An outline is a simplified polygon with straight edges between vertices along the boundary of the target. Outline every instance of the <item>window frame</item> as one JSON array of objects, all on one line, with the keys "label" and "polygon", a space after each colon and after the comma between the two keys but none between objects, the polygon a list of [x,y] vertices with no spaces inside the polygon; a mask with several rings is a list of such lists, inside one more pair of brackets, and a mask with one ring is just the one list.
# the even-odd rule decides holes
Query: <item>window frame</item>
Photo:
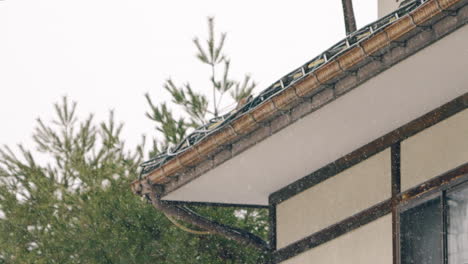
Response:
[{"label": "window frame", "polygon": [[421,194],[411,198],[405,201],[401,201],[397,206],[396,211],[396,225],[397,237],[396,235],[397,243],[397,263],[401,264],[401,247],[402,243],[401,238],[401,214],[408,210],[416,207],[435,198],[439,198],[440,200],[442,232],[442,239],[441,243],[442,249],[442,264],[448,264],[448,246],[447,237],[448,217],[447,194],[457,191],[464,188],[468,188],[468,174],[464,174],[459,177]]}]

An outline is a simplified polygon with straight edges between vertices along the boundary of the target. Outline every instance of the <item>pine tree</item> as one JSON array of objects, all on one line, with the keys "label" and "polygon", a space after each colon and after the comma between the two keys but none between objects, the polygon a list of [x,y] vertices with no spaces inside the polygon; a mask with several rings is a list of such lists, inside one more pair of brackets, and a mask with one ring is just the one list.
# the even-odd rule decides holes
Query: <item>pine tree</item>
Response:
[{"label": "pine tree", "polygon": [[[0,263],[262,263],[263,253],[218,236],[208,235],[195,235],[186,232],[173,225],[166,217],[130,191],[130,182],[138,177],[138,165],[146,158],[144,140],[137,147],[128,148],[120,135],[123,125],[116,122],[112,111],[107,121],[97,123],[92,115],[81,121],[77,116],[77,105],[64,97],[62,102],[55,105],[55,119],[48,123],[39,118],[33,135],[37,151],[20,145],[16,151],[6,146],[0,148]],[[154,104],[147,94],[151,112],[147,114],[155,123],[162,136],[154,140],[151,155],[159,153],[180,140],[192,129],[217,116],[223,94],[228,93],[235,99],[243,98],[251,93],[255,85],[247,75],[241,83],[231,80],[229,76],[229,62],[223,52],[223,45],[226,35],[222,34],[219,43],[215,43],[213,20],[209,19],[208,49],[203,49],[197,38],[198,59],[211,67],[210,81],[216,98],[210,109],[208,99],[188,85],[179,88],[169,79],[165,84],[166,90],[172,95],[174,105],[183,107],[185,114],[176,120],[168,104]],[[190,208],[201,214],[226,224],[249,230],[265,237],[267,232],[267,219],[265,210],[234,208],[211,208],[199,206]],[[215,75],[219,66],[223,67],[222,76]]]},{"label": "pine tree", "polygon": [[[182,108],[185,114],[176,119],[166,103],[154,104],[149,94],[145,95],[151,110],[145,115],[156,123],[156,129],[163,135],[164,141],[154,141],[152,155],[157,155],[178,143],[192,130],[206,124],[210,119],[219,117],[223,98],[227,93],[231,98],[230,99],[238,104],[246,98],[251,96],[256,84],[247,73],[241,81],[233,80],[230,76],[230,61],[224,52],[224,45],[226,38],[226,33],[221,33],[219,37],[215,33],[213,18],[208,18],[208,38],[204,41],[206,46],[202,45],[199,38],[193,38],[197,50],[196,57],[201,63],[209,68],[209,82],[213,99],[210,106],[206,95],[199,91],[194,90],[189,82],[178,87],[172,79],[167,79],[163,86],[172,98],[172,108]],[[266,210],[238,208],[192,208],[204,215],[211,216],[219,222],[230,225],[256,231],[262,237],[267,238],[268,213]],[[225,241],[221,244],[219,238],[213,237],[206,241],[218,241],[214,243],[217,252],[221,252],[223,263],[227,263],[231,260],[235,263],[247,263],[249,259],[239,259],[242,254],[236,256],[234,248],[242,249],[234,243]],[[214,245],[210,242],[207,245],[207,249]],[[258,261],[256,256],[252,263]],[[247,224],[252,221],[253,227]],[[266,257],[260,254],[259,258]]]},{"label": "pine tree", "polygon": [[220,111],[225,94],[229,94],[232,99],[237,102],[250,96],[256,84],[249,75],[245,75],[244,79],[240,81],[233,80],[230,76],[230,61],[224,52],[224,45],[226,38],[226,33],[221,33],[219,37],[215,34],[213,18],[208,18],[208,37],[206,40],[206,48],[202,45],[200,39],[196,37],[193,41],[196,47],[197,51],[196,57],[202,64],[209,67],[209,82],[213,99],[210,106],[209,101],[206,95],[202,93],[203,89],[194,90],[189,82],[179,87],[172,79],[167,79],[163,86],[166,91],[169,92],[172,98],[172,108],[180,108],[184,110],[184,115],[177,119],[165,102],[158,105],[154,104],[149,94],[145,94],[150,107],[150,112],[147,113],[147,117],[156,122],[156,129],[161,132],[164,138],[162,145],[158,145],[156,151],[161,150],[165,150],[169,144],[175,144],[181,141],[190,129],[196,128],[206,124],[209,119],[219,117]]}]

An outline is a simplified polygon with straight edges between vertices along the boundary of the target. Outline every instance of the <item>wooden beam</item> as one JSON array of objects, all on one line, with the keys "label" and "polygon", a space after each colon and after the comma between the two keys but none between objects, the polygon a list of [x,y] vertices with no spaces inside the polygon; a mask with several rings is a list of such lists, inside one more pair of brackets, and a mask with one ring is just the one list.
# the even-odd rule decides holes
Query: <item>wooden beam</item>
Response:
[{"label": "wooden beam", "polygon": [[208,219],[186,208],[180,206],[170,205],[160,200],[160,197],[155,190],[148,194],[154,208],[166,214],[188,223],[196,226],[213,234],[217,234],[245,245],[253,247],[268,253],[269,249],[268,243],[258,236],[244,230],[228,226]]},{"label": "wooden beam", "polygon": [[399,222],[398,203],[398,196],[401,191],[401,146],[400,141],[391,146],[391,185],[392,217],[392,246],[393,260],[393,264],[398,264],[399,262],[398,255],[399,257],[399,227],[398,220]]}]

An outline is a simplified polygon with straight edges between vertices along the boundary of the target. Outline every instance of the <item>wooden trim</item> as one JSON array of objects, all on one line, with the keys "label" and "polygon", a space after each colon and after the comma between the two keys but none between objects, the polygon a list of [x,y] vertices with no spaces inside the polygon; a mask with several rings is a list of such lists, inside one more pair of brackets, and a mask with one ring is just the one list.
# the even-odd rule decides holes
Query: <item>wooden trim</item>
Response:
[{"label": "wooden trim", "polygon": [[179,205],[200,206],[204,206],[223,207],[227,207],[246,208],[267,209],[270,207],[267,205],[244,204],[224,203],[201,202],[184,201],[166,200],[161,200],[161,202],[162,202],[169,205]]},{"label": "wooden trim", "polygon": [[276,204],[275,206],[274,204],[269,206],[269,246],[272,252],[276,250],[277,248],[277,238],[276,227],[277,229],[276,222]]},{"label": "wooden trim", "polygon": [[401,147],[400,142],[398,142],[391,146],[391,189],[392,197],[396,197],[401,191]]},{"label": "wooden trim", "polygon": [[270,195],[269,200],[269,204],[277,204],[335,175],[356,164],[405,139],[452,116],[468,107],[468,93],[465,94],[424,115],[377,139],[352,152],[308,175],[278,190]]},{"label": "wooden trim", "polygon": [[346,233],[356,229],[381,217],[391,212],[391,199],[390,199],[371,207],[329,227],[322,230],[289,245],[274,252],[273,253],[272,258],[274,263],[278,263],[280,262],[298,255],[301,253],[325,243]]},{"label": "wooden trim", "polygon": [[393,264],[399,264],[399,234],[400,236],[399,227],[398,196],[401,191],[401,146],[400,141],[391,146],[391,184],[392,218],[392,248]]},{"label": "wooden trim", "polygon": [[400,194],[398,197],[399,202],[408,203],[415,198],[419,198],[423,195],[429,194],[435,191],[439,191],[448,189],[452,186],[464,181],[468,180],[468,162],[439,176],[429,180]]},{"label": "wooden trim", "polygon": [[441,203],[442,231],[442,239],[441,243],[442,251],[442,258],[443,264],[448,264],[448,246],[447,237],[448,231],[447,233],[448,221],[448,210],[447,203],[446,190],[441,191]]}]

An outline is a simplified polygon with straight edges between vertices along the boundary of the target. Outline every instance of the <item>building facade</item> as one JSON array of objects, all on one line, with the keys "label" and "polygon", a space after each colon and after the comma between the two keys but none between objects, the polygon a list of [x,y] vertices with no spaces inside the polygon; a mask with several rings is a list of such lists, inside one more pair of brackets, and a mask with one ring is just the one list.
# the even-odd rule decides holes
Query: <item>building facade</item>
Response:
[{"label": "building facade", "polygon": [[[160,186],[162,200],[217,205],[230,204],[269,208],[271,225],[270,244],[274,263],[390,263],[468,263],[468,25],[468,0],[434,0],[409,2],[404,5],[417,4],[410,9],[398,8],[394,0],[379,0],[380,13],[386,24],[375,23],[367,30],[347,37],[344,48],[308,72],[301,67],[301,78],[286,85],[287,78],[280,80],[280,91],[254,108],[247,111],[192,147],[196,154],[186,151],[151,171],[133,186],[135,192],[144,194],[147,185]],[[316,65],[315,59],[304,66]]]}]

